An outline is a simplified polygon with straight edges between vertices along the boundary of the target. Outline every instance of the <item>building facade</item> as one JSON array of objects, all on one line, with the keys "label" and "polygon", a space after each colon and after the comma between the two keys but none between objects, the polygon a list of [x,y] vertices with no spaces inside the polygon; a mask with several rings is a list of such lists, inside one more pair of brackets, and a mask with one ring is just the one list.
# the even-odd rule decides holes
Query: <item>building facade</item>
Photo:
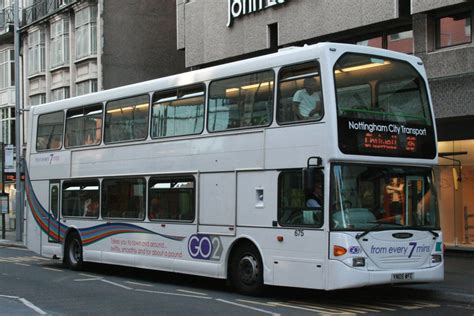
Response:
[{"label": "building facade", "polygon": [[[20,120],[22,127],[22,144],[28,142],[28,110],[30,106],[63,99],[174,74],[185,71],[184,54],[176,51],[176,7],[174,2],[166,0],[18,0],[20,7],[20,18],[21,50],[20,55],[22,107],[25,111]],[[15,144],[15,110],[13,6],[14,0],[0,0],[0,137],[4,144]],[[9,228],[14,229],[15,207],[15,182],[14,173],[8,174],[5,191],[10,194],[10,210]]]},{"label": "building facade", "polygon": [[472,38],[474,3],[468,0],[309,0],[176,0],[177,20],[177,49],[184,52],[186,67],[195,69],[270,53],[289,46],[298,46],[326,41],[340,42],[379,47],[419,56],[424,62],[430,82],[438,130],[440,160],[436,169],[441,218],[446,244],[451,247],[474,249],[474,127],[474,46]]}]

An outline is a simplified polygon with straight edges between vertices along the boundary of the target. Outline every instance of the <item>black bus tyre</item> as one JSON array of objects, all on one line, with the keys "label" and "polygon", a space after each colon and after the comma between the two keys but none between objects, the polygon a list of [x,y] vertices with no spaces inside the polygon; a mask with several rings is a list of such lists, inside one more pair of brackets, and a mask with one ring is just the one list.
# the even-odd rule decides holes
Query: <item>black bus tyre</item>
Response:
[{"label": "black bus tyre", "polygon": [[73,233],[66,241],[65,256],[65,262],[68,268],[72,270],[81,270],[83,266],[83,252],[81,240],[77,233]]},{"label": "black bus tyre", "polygon": [[263,265],[261,257],[257,248],[254,245],[249,244],[238,247],[232,257],[231,262],[231,276],[232,284],[239,293],[250,295],[258,295],[262,293],[263,287]]}]

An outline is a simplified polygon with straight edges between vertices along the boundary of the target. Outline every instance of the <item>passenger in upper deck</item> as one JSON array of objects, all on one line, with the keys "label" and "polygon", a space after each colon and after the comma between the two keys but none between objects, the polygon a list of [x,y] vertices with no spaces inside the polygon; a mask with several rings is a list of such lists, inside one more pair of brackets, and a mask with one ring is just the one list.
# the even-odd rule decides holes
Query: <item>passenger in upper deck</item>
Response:
[{"label": "passenger in upper deck", "polygon": [[297,120],[306,120],[314,118],[316,119],[322,117],[322,100],[320,96],[320,91],[316,91],[318,86],[316,80],[312,77],[308,77],[304,79],[304,88],[297,91],[296,92],[293,97],[293,110],[296,116]]}]

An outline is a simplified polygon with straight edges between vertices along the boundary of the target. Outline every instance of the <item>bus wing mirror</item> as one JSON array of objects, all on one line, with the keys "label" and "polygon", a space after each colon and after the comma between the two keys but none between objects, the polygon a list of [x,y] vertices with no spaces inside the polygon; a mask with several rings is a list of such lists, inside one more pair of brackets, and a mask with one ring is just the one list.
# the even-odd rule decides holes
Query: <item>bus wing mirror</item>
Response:
[{"label": "bus wing mirror", "polygon": [[304,170],[303,179],[304,177],[304,187],[306,192],[313,192],[314,186],[314,185],[317,181],[321,181],[321,173],[317,171],[323,170],[322,169],[324,168],[322,164],[322,158],[320,157],[310,157],[307,162],[307,166]]}]

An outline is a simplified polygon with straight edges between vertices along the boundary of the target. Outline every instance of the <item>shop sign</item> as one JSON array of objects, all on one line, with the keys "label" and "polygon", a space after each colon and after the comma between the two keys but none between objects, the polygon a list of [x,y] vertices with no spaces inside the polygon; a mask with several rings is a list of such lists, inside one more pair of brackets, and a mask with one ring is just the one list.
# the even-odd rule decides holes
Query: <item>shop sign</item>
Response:
[{"label": "shop sign", "polygon": [[227,27],[231,27],[234,20],[238,18],[243,16],[270,8],[275,7],[282,5],[289,0],[228,0],[228,16]]}]

